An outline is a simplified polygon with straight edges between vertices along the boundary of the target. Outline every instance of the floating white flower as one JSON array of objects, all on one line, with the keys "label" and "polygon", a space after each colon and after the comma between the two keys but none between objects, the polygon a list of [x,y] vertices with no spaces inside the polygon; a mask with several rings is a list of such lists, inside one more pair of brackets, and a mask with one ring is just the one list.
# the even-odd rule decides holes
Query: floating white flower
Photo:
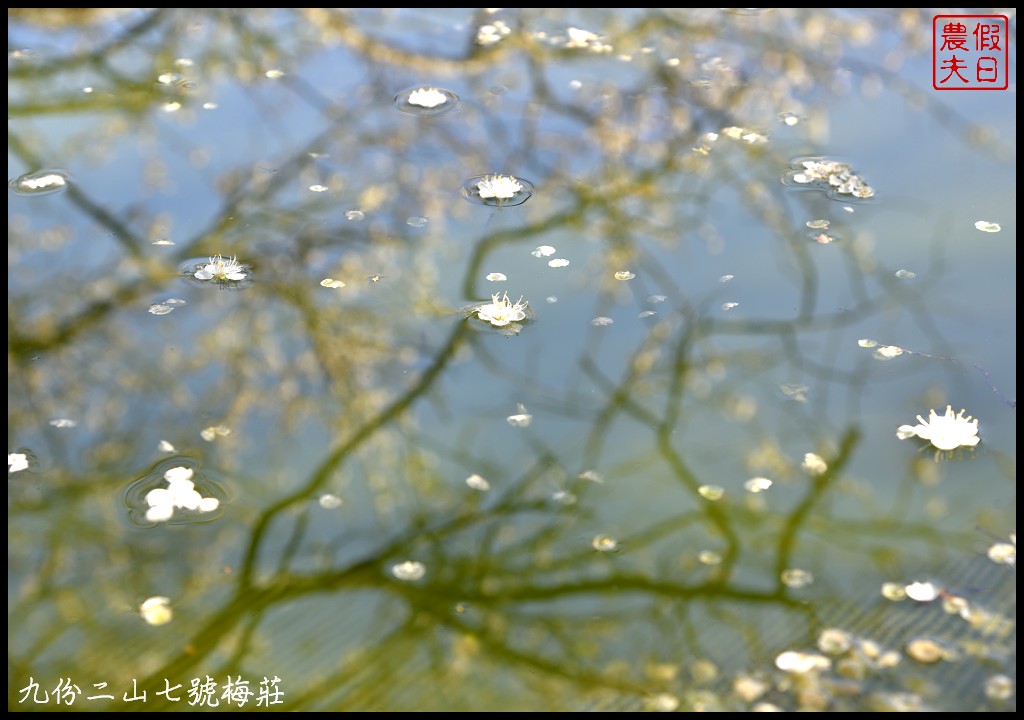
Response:
[{"label": "floating white flower", "polygon": [[773,485],[773,481],[767,478],[758,476],[747,480],[744,484],[744,489],[748,492],[756,494],[768,490]]},{"label": "floating white flower", "polygon": [[725,490],[721,486],[713,485],[703,485],[698,488],[698,492],[701,496],[710,501],[716,501],[721,499],[725,495]]},{"label": "floating white flower", "polygon": [[29,468],[28,458],[26,454],[22,453],[10,453],[8,456],[9,474],[25,470]]},{"label": "floating white flower", "polygon": [[409,582],[416,581],[424,577],[426,570],[425,565],[417,561],[405,561],[392,566],[391,571],[393,576],[400,580]]},{"label": "floating white flower", "polygon": [[511,32],[511,28],[504,22],[500,20],[496,20],[492,23],[483,25],[477,30],[476,39],[477,44],[483,46],[491,45],[500,41]]},{"label": "floating white flower", "polygon": [[492,295],[492,302],[478,307],[475,311],[480,319],[497,327],[502,327],[514,322],[519,322],[525,319],[528,302],[523,302],[522,297],[515,304],[510,301],[506,292],[501,297],[496,293]]},{"label": "floating white flower", "polygon": [[528,413],[526,407],[521,403],[517,404],[518,413],[508,416],[506,419],[509,424],[514,427],[528,427],[531,423],[533,418],[532,414]]},{"label": "floating white flower", "polygon": [[397,94],[394,100],[395,107],[400,111],[409,114],[427,117],[434,117],[456,111],[461,107],[461,100],[453,91],[442,88],[429,86],[420,86],[407,89]]},{"label": "floating white flower", "polygon": [[937,586],[930,582],[915,581],[905,586],[904,590],[906,597],[918,602],[930,602],[941,596],[941,590]]},{"label": "floating white flower", "polygon": [[323,493],[318,499],[318,504],[324,509],[333,510],[331,509],[336,509],[342,506],[343,502],[342,498],[332,493]]},{"label": "floating white flower", "polygon": [[780,578],[782,583],[791,588],[800,588],[805,587],[813,583],[813,575],[811,572],[797,568],[788,568],[781,571]]},{"label": "floating white flower", "polygon": [[431,109],[448,102],[448,96],[437,88],[420,88],[411,92],[407,100],[408,104]]},{"label": "floating white flower", "polygon": [[825,670],[831,667],[831,660],[825,656],[813,653],[794,651],[785,651],[776,657],[775,664],[779,669],[792,674],[804,674],[819,670]]},{"label": "floating white flower", "polygon": [[644,699],[644,709],[653,712],[673,712],[677,710],[681,703],[678,698],[668,693],[661,693]]},{"label": "floating white flower", "polygon": [[984,690],[986,697],[995,700],[1007,700],[1015,693],[1016,682],[1008,676],[1004,674],[995,674],[986,679],[984,685]]},{"label": "floating white flower", "polygon": [[488,481],[478,474],[475,473],[466,478],[466,482],[467,486],[473,489],[484,492],[490,490],[490,485]]},{"label": "floating white flower", "polygon": [[552,500],[553,500],[564,505],[570,505],[575,503],[577,499],[575,495],[565,490],[555,490],[552,496]]},{"label": "floating white flower", "polygon": [[213,496],[205,498],[196,490],[192,479],[194,472],[191,468],[180,466],[165,471],[164,478],[169,485],[165,488],[155,488],[146,493],[145,500],[147,504],[146,519],[151,522],[163,522],[171,519],[178,508],[205,513],[215,511],[219,506],[219,500]]},{"label": "floating white flower", "polygon": [[60,174],[56,173],[48,173],[37,176],[22,178],[21,187],[26,190],[38,190],[58,188],[62,188],[67,182],[66,178]]},{"label": "floating white flower", "polygon": [[493,175],[491,176],[486,176],[477,183],[477,188],[481,199],[512,199],[523,187],[517,179],[511,176],[499,175]]},{"label": "floating white flower", "polygon": [[226,258],[220,255],[210,257],[208,264],[202,266],[195,270],[194,277],[200,280],[231,281],[242,281],[248,276],[245,267],[237,262],[236,257]]},{"label": "floating white flower", "polygon": [[965,409],[954,415],[951,405],[947,405],[945,414],[940,416],[932,409],[929,414],[929,418],[926,422],[920,415],[916,416],[920,424],[916,425],[902,425],[897,429],[897,438],[906,439],[915,436],[928,441],[937,449],[936,460],[940,454],[954,451],[961,447],[975,447],[980,441],[978,434],[978,420],[970,416],[964,417]]},{"label": "floating white flower", "polygon": [[162,596],[154,596],[145,600],[140,607],[140,614],[147,623],[154,626],[162,625],[171,621],[173,617],[173,612],[170,606],[170,602],[169,598]]},{"label": "floating white flower", "polygon": [[889,360],[902,355],[905,351],[901,348],[897,346],[885,345],[877,348],[873,354],[873,357],[880,360]]},{"label": "floating white flower", "polygon": [[600,552],[609,552],[617,550],[619,547],[619,543],[613,538],[607,535],[597,535],[592,539],[591,544],[594,549]]},{"label": "floating white flower", "polygon": [[231,429],[219,424],[218,426],[210,426],[200,431],[200,435],[205,441],[210,442],[214,441],[218,437],[223,437],[231,434]]},{"label": "floating white flower", "polygon": [[1015,538],[1014,536],[1014,543],[996,543],[990,546],[987,551],[987,555],[990,560],[997,563],[1011,566],[1015,566],[1016,551]]},{"label": "floating white flower", "polygon": [[802,465],[803,469],[809,474],[815,476],[819,476],[825,473],[828,468],[827,463],[821,456],[814,453],[805,453]]}]

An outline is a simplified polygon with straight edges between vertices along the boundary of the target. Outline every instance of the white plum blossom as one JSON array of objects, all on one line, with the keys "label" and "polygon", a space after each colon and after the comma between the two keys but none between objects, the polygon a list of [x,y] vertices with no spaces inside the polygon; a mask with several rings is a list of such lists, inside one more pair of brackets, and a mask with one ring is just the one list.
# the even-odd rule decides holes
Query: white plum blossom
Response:
[{"label": "white plum blossom", "polygon": [[247,276],[245,267],[237,262],[235,257],[228,258],[218,255],[209,258],[209,263],[202,266],[195,270],[194,277],[200,280],[231,281],[243,281]]},{"label": "white plum blossom", "polygon": [[170,606],[170,599],[164,596],[154,596],[145,600],[140,606],[140,614],[147,623],[154,626],[162,625],[171,621],[173,617],[173,612]]},{"label": "white plum blossom", "polygon": [[825,473],[828,468],[827,462],[819,455],[815,453],[805,453],[802,465],[803,469],[809,474],[813,476],[819,476]]},{"label": "white plum blossom", "polygon": [[990,560],[994,562],[1011,566],[1015,566],[1016,551],[1016,547],[1015,543],[1004,543],[1000,542],[994,544],[989,547],[986,554]]},{"label": "white plum blossom", "polygon": [[56,188],[61,188],[67,184],[67,179],[59,173],[47,173],[31,177],[26,177],[21,180],[20,186],[22,189],[33,190]]},{"label": "white plum blossom", "polygon": [[573,27],[567,28],[568,41],[565,46],[575,48],[582,47],[586,47],[593,42],[599,40],[599,36],[589,31]]},{"label": "white plum blossom", "polygon": [[477,44],[481,46],[488,46],[496,43],[500,41],[511,32],[511,28],[504,22],[500,20],[496,20],[492,23],[483,25],[477,30],[476,39]]},{"label": "white plum blossom", "polygon": [[592,539],[591,544],[594,549],[600,552],[611,552],[616,550],[619,548],[619,544],[613,537],[606,535],[597,535]]},{"label": "white plum blossom", "polygon": [[532,414],[528,413],[526,408],[522,403],[518,403],[517,406],[518,413],[508,416],[506,419],[509,424],[514,427],[528,427],[531,423],[533,418]]},{"label": "white plum blossom", "polygon": [[490,485],[488,481],[478,474],[474,473],[467,477],[465,481],[468,487],[483,492],[490,490]]},{"label": "white plum blossom", "polygon": [[885,345],[877,348],[873,354],[876,359],[883,360],[887,360],[892,359],[901,355],[905,352],[903,349],[897,346]]},{"label": "white plum blossom", "polygon": [[523,302],[522,297],[513,304],[509,299],[506,291],[501,297],[498,293],[493,294],[491,303],[479,306],[475,311],[480,319],[497,327],[502,327],[514,322],[519,322],[525,319],[528,302]]},{"label": "white plum blossom", "polygon": [[978,434],[978,420],[970,416],[964,417],[965,409],[954,415],[951,405],[947,405],[945,414],[939,416],[934,409],[930,410],[928,421],[917,415],[918,425],[902,425],[897,429],[897,438],[906,439],[914,436],[929,441],[936,449],[936,460],[942,453],[950,453],[962,447],[975,447],[980,441]]},{"label": "white plum blossom", "polygon": [[392,575],[399,580],[411,582],[416,581],[424,577],[426,570],[425,564],[415,561],[407,560],[403,562],[393,565],[391,569]]},{"label": "white plum blossom", "polygon": [[448,101],[448,97],[437,88],[420,88],[411,92],[407,100],[408,104],[431,109],[442,105]]},{"label": "white plum blossom", "polygon": [[215,511],[219,506],[219,500],[213,496],[205,498],[196,490],[191,478],[195,472],[190,468],[179,466],[165,471],[164,478],[169,485],[165,488],[155,488],[146,493],[145,500],[148,506],[145,517],[148,521],[156,523],[170,520],[178,508],[205,513]]},{"label": "white plum blossom", "polygon": [[906,597],[918,602],[930,602],[941,596],[941,589],[930,582],[915,581],[905,586],[904,590]]},{"label": "white plum blossom", "polygon": [[832,663],[830,659],[820,654],[795,651],[790,650],[782,653],[776,657],[775,664],[779,669],[789,673],[801,675],[815,671],[829,669]]},{"label": "white plum blossom", "polygon": [[494,175],[490,176],[486,176],[477,183],[477,188],[481,199],[512,199],[522,188],[522,184],[515,178],[511,176],[499,175]]},{"label": "white plum blossom", "polygon": [[22,453],[10,453],[8,456],[9,474],[25,470],[29,468],[28,458],[26,454]]}]

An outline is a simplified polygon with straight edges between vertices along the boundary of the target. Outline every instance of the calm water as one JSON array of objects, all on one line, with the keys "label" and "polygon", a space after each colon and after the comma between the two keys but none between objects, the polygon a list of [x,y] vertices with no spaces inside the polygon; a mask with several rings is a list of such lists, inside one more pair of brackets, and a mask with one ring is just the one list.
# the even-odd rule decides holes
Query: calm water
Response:
[{"label": "calm water", "polygon": [[[1016,165],[1015,18],[1009,18],[1009,90],[951,93],[932,89],[932,12],[883,10],[427,9],[9,11],[8,202],[9,710],[862,710],[1015,711]],[[947,408],[965,413],[953,431],[977,429],[980,444],[942,453],[926,439],[897,432]]]}]

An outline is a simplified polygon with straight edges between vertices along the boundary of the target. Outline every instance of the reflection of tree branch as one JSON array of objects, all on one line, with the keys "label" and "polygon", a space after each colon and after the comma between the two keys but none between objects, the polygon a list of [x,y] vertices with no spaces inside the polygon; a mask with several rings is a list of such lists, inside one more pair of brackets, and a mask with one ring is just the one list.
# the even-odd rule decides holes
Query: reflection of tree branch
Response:
[{"label": "reflection of tree branch", "polygon": [[782,571],[792,567],[791,558],[794,552],[797,535],[803,528],[812,510],[845,467],[850,460],[853,452],[859,442],[860,434],[856,428],[849,428],[840,443],[838,454],[827,463],[827,469],[819,475],[814,476],[807,493],[804,498],[787,518],[776,544],[777,550],[775,554],[775,571],[774,576],[782,587]]},{"label": "reflection of tree branch", "polygon": [[[171,9],[156,8],[147,10],[141,18],[125,28],[110,40],[96,45],[84,53],[79,49],[60,58],[47,58],[45,64],[33,64],[29,66],[15,66],[9,70],[9,80],[24,80],[31,79],[35,81],[83,67],[99,67],[108,68],[108,60],[121,50],[133,48],[145,34],[167,22]],[[43,25],[47,24],[48,19],[45,11],[74,9],[29,9],[9,8],[9,19],[23,19],[33,22],[41,21]],[[117,97],[116,106],[121,110],[125,104],[125,97]],[[24,113],[36,116],[41,111],[37,108]]]},{"label": "reflection of tree branch", "polygon": [[[72,182],[65,189],[65,193],[80,210],[97,224],[108,229],[113,237],[118,240],[129,254],[136,258],[140,257],[140,239],[133,233],[131,229],[116,218],[104,208],[90,199],[83,191]],[[44,164],[28,147],[17,134],[9,129],[8,136],[8,150],[19,158],[28,168],[41,169]]]},{"label": "reflection of tree branch", "polygon": [[287,496],[270,505],[256,523],[241,569],[241,584],[246,585],[251,584],[262,540],[272,521],[285,509],[308,498],[325,483],[346,456],[357,448],[379,430],[402,414],[415,400],[428,391],[450,361],[468,327],[466,323],[460,322],[454,328],[444,346],[437,352],[430,366],[426,368],[413,387],[357,429],[352,436],[338,443],[314,472],[308,482]]}]

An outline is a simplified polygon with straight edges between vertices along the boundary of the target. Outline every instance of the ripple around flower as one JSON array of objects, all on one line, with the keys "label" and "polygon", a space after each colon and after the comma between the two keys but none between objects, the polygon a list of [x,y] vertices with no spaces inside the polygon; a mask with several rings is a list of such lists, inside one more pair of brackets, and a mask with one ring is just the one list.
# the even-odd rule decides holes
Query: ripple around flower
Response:
[{"label": "ripple around flower", "polygon": [[70,176],[66,171],[58,169],[47,169],[24,174],[9,181],[9,187],[15,194],[23,196],[38,196],[51,194],[65,190],[70,182]]},{"label": "ripple around flower", "polygon": [[191,458],[177,456],[161,462],[145,475],[132,483],[125,491],[124,500],[131,524],[141,527],[151,527],[156,524],[182,524],[213,521],[223,514],[228,495],[220,483],[211,478],[211,472],[203,469]]},{"label": "ripple around flower", "polygon": [[844,202],[853,202],[869,200],[875,196],[875,190],[858,175],[853,172],[851,166],[846,163],[823,157],[808,156],[794,158],[790,164],[790,169],[783,173],[779,180],[788,187],[824,191],[831,199]]},{"label": "ripple around flower", "polygon": [[397,109],[408,114],[430,117],[435,117],[453,112],[461,108],[462,102],[458,95],[451,90],[430,86],[418,86],[404,90],[394,97],[394,104]]},{"label": "ripple around flower", "polygon": [[481,205],[495,207],[513,207],[525,203],[533,194],[534,186],[529,181],[511,175],[497,174],[473,176],[464,182],[461,189],[464,197],[471,202]]}]

